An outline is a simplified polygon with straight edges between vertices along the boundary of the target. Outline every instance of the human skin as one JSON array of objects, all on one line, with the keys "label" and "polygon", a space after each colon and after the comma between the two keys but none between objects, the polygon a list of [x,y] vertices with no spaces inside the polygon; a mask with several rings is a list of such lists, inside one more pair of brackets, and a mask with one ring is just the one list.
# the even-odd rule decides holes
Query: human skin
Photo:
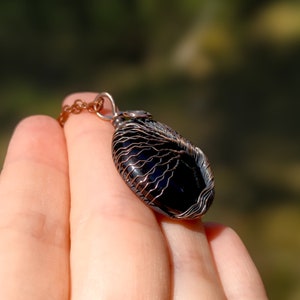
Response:
[{"label": "human skin", "polygon": [[[72,115],[62,129],[53,118],[45,116],[29,116],[18,125],[11,139],[0,179],[0,299],[44,300],[63,299],[81,300],[100,299],[241,299],[267,299],[263,284],[255,266],[240,238],[232,229],[217,223],[202,224],[201,219],[190,221],[176,221],[156,214],[139,200],[125,184],[115,169],[111,156],[112,125],[93,114],[83,112],[78,115]],[[72,104],[75,99],[82,99],[88,102],[93,101],[97,93],[77,93],[67,97],[63,103]]]}]

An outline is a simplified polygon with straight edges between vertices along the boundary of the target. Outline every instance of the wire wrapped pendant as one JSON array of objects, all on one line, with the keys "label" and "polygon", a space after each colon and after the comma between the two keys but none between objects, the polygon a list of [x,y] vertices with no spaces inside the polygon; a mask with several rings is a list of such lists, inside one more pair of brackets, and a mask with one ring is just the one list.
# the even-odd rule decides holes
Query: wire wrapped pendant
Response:
[{"label": "wire wrapped pendant", "polygon": [[[204,215],[211,205],[214,197],[214,181],[208,160],[201,150],[168,126],[152,119],[152,115],[144,111],[127,111],[121,112],[117,110],[113,98],[107,93],[102,93],[97,95],[93,102],[88,103],[78,98],[71,106],[65,104],[58,118],[59,122],[63,127],[70,114],[78,114],[85,110],[95,114],[104,121],[110,121],[115,128],[112,143],[112,152],[113,160],[119,173],[131,190],[147,205],[156,211],[174,219],[194,219]],[[111,113],[103,114],[104,101],[108,101],[111,106]]]},{"label": "wire wrapped pendant", "polygon": [[149,206],[155,210],[169,217],[179,219],[193,219],[201,216],[209,209],[214,197],[214,182],[212,173],[207,159],[204,153],[168,126],[154,120],[150,114],[144,111],[126,111],[117,113],[112,122],[116,130],[113,136],[112,147],[112,151],[113,159],[117,169],[124,180],[134,193]]}]

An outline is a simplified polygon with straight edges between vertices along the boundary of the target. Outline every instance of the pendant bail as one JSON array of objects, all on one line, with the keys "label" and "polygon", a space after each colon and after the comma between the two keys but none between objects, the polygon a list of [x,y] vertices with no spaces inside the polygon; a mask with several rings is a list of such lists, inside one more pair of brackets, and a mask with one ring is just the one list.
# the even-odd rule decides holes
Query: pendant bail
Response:
[{"label": "pendant bail", "polygon": [[99,111],[96,112],[97,116],[101,119],[105,121],[111,121],[117,116],[118,112],[118,110],[116,106],[112,96],[108,93],[107,92],[103,92],[103,93],[98,94],[95,99],[94,102],[96,102],[101,99],[105,101],[106,100],[108,100],[110,104],[111,108],[111,114],[103,114]]}]

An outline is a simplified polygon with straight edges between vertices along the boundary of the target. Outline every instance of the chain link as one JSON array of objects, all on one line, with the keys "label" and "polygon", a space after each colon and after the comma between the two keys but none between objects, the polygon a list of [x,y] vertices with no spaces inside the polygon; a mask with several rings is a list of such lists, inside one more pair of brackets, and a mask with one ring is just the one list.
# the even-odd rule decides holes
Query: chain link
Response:
[{"label": "chain link", "polygon": [[104,101],[103,97],[98,97],[93,101],[88,103],[80,99],[75,100],[73,104],[71,105],[64,105],[60,114],[58,118],[57,119],[60,125],[63,127],[66,122],[71,114],[79,114],[84,110],[85,110],[91,113],[96,113],[94,114],[100,113],[103,107]]}]

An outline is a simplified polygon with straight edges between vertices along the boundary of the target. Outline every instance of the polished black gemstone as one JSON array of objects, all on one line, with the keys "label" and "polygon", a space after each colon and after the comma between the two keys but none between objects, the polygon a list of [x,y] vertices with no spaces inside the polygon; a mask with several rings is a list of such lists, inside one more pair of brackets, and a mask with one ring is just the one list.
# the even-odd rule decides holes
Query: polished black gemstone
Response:
[{"label": "polished black gemstone", "polygon": [[173,218],[192,219],[201,216],[207,211],[211,204],[214,196],[214,186],[213,177],[206,157],[203,152],[166,125],[152,120],[150,114],[142,111],[131,111],[120,113],[115,118],[113,123],[116,129],[113,138],[112,148],[113,155],[113,159],[120,174],[130,188],[148,205],[157,211]]}]

